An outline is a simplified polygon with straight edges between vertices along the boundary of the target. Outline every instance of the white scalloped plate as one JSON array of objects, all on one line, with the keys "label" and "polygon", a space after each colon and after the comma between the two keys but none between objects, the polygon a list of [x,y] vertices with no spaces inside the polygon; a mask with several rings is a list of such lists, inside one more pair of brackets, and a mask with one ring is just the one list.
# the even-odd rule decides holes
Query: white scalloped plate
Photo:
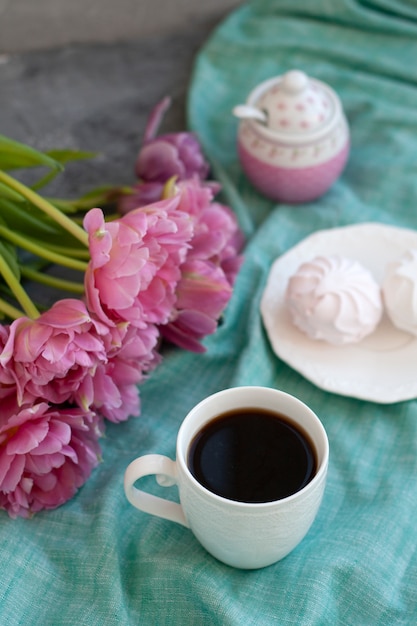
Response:
[{"label": "white scalloped plate", "polygon": [[375,331],[359,343],[338,347],[322,341],[316,341],[309,338],[292,324],[284,300],[285,291],[289,277],[294,273],[302,262],[312,259],[319,254],[326,255],[336,254],[357,260],[370,270],[377,281],[381,284],[387,263],[403,255],[408,249],[417,247],[417,231],[374,223],[366,223],[316,232],[276,259],[271,268],[261,302],[261,312],[264,324],[273,349],[278,357],[320,388],[341,395],[382,403],[390,403],[407,400],[417,397],[417,337],[396,328],[385,315]]}]

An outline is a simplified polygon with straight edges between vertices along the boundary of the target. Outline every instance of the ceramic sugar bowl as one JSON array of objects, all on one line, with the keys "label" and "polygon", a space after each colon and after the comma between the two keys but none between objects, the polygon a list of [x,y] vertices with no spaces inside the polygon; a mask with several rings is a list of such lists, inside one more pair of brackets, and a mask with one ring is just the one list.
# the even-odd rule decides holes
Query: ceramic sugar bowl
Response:
[{"label": "ceramic sugar bowl", "polygon": [[301,203],[313,200],[325,193],[342,172],[349,154],[349,128],[338,96],[327,84],[310,77],[298,70],[291,70],[285,74],[262,82],[251,92],[245,105],[236,106],[232,112],[241,119],[238,132],[238,154],[244,172],[257,189],[267,196],[277,201],[289,203]]}]

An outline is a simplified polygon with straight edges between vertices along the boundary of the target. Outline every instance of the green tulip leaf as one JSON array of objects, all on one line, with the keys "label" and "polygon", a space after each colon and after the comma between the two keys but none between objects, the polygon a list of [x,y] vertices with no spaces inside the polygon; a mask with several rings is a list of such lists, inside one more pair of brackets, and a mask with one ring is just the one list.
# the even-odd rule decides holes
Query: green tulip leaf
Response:
[{"label": "green tulip leaf", "polygon": [[35,167],[40,166],[45,166],[58,171],[63,171],[63,165],[58,161],[47,154],[34,149],[26,145],[4,136],[0,134],[0,169],[4,170]]},{"label": "green tulip leaf", "polygon": [[56,161],[62,164],[73,161],[86,160],[94,158],[97,156],[97,153],[93,152],[77,150],[63,149],[58,149],[54,150],[49,150],[44,153],[49,156]]},{"label": "green tulip leaf", "polygon": [[29,235],[34,238],[43,237],[50,237],[56,235],[61,234],[62,229],[58,228],[56,223],[44,216],[40,220],[40,212],[19,196],[20,202],[13,202],[5,198],[0,198],[0,210],[5,224],[16,232]]},{"label": "green tulip leaf", "polygon": [[65,213],[70,213],[85,212],[92,208],[106,206],[114,201],[115,189],[112,185],[103,185],[89,191],[85,194],[75,199],[70,200],[58,198],[47,198],[51,203]]},{"label": "green tulip leaf", "polygon": [[[73,161],[87,160],[95,157],[97,153],[75,150],[51,150],[44,153],[63,166],[67,163]],[[31,185],[31,189],[38,190],[52,181],[61,170],[55,169],[47,173],[47,174],[35,183]]]}]

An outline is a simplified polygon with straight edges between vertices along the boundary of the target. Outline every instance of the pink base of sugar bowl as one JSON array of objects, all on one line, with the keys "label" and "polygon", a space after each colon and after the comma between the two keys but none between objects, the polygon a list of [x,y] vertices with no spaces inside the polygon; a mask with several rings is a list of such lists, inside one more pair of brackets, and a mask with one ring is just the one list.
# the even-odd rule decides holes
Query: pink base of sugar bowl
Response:
[{"label": "pink base of sugar bowl", "polygon": [[333,158],[323,163],[303,168],[293,168],[277,167],[261,161],[252,155],[243,144],[239,143],[238,152],[242,167],[248,177],[262,194],[274,200],[292,204],[304,203],[315,200],[324,194],[343,171],[349,154],[349,141]]},{"label": "pink base of sugar bowl", "polygon": [[245,105],[235,107],[234,112],[241,120],[238,132],[238,154],[242,168],[248,178],[260,192],[274,200],[294,204],[312,201],[324,194],[341,174],[347,162],[350,146],[349,128],[338,96],[329,86],[322,82],[309,77],[299,70],[292,70],[283,75],[263,82],[252,91]]}]

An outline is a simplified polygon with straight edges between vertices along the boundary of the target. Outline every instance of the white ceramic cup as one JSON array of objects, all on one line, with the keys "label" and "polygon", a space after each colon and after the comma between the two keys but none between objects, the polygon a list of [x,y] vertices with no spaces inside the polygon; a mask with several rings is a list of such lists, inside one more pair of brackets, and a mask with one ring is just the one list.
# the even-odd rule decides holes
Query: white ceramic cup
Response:
[{"label": "white ceramic cup", "polygon": [[[227,389],[209,396],[194,407],[185,418],[178,433],[175,462],[164,455],[152,454],[137,458],[126,468],[124,484],[126,496],[131,504],[142,511],[179,523],[191,529],[195,536],[208,552],[221,561],[236,568],[251,569],[265,567],[280,560],[295,548],[305,536],[314,520],[320,505],[324,491],[328,464],[329,448],[326,432],[320,420],[310,408],[295,397],[276,389],[254,386],[247,386]],[[200,484],[191,473],[187,465],[188,447],[197,433],[206,424],[221,414],[240,408],[257,408],[284,415],[308,434],[314,447],[317,459],[317,470],[310,482],[297,492],[280,500],[262,503],[248,503],[229,500],[213,493]],[[135,486],[136,480],[148,475],[155,475],[159,484],[166,486],[178,485],[180,504],[146,493]]]}]

